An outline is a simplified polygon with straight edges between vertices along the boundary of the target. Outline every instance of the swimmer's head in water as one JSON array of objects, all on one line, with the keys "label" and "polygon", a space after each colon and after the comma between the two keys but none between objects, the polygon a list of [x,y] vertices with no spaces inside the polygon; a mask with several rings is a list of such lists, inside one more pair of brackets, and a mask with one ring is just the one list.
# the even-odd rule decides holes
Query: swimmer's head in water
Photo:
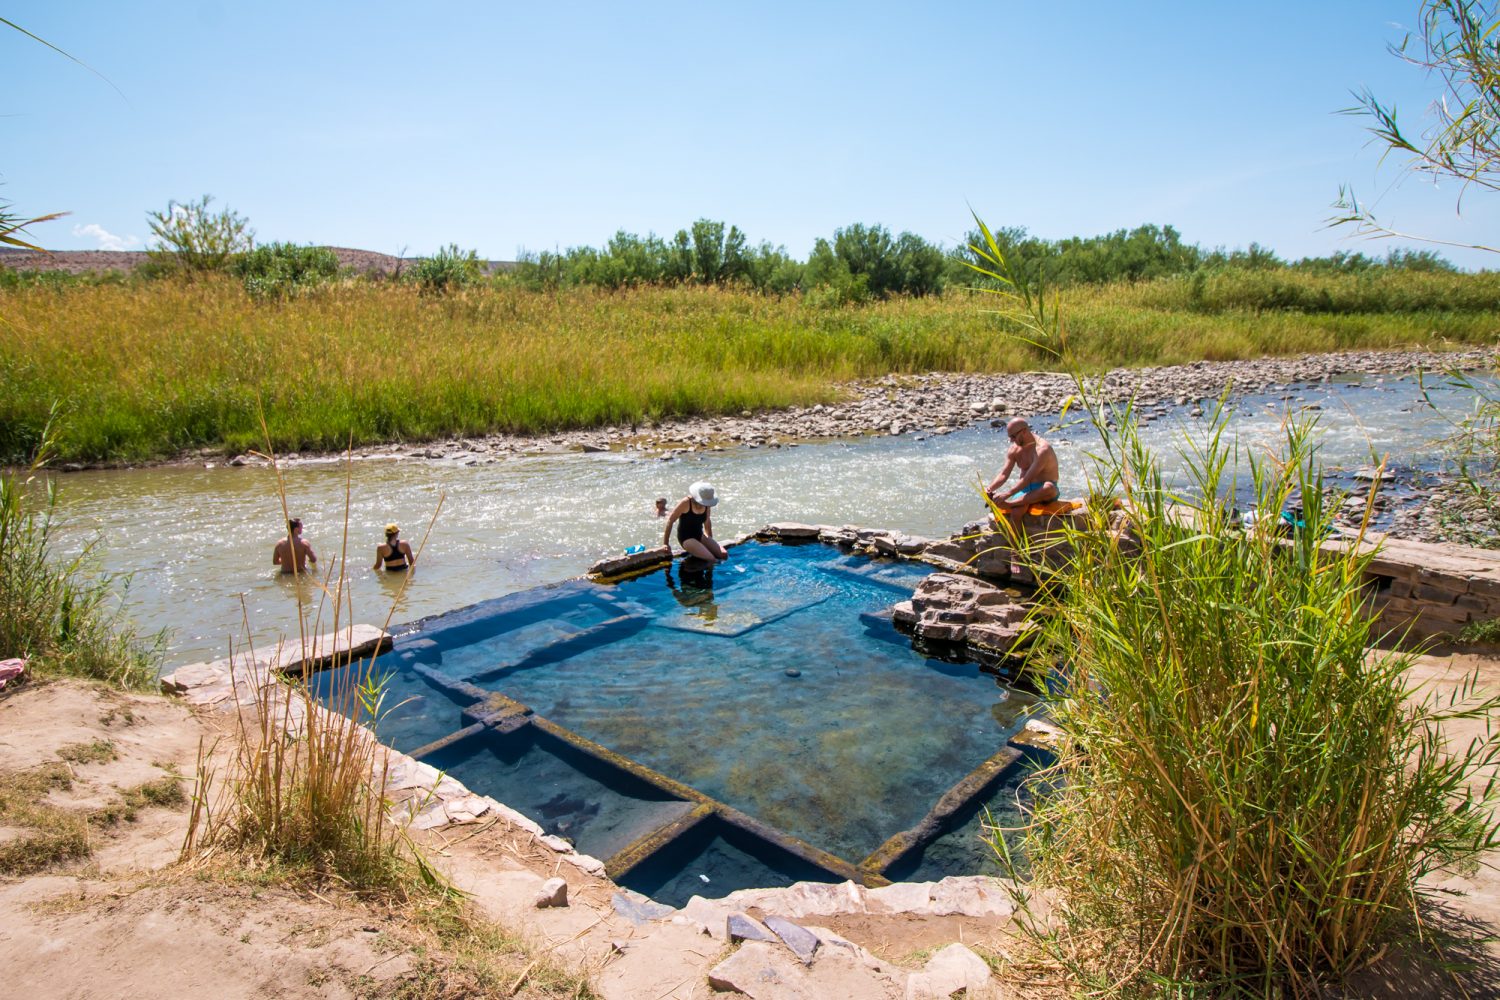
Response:
[{"label": "swimmer's head in water", "polygon": [[385,526],[385,533],[387,537],[390,537],[399,534],[400,528],[396,523],[390,523]]}]

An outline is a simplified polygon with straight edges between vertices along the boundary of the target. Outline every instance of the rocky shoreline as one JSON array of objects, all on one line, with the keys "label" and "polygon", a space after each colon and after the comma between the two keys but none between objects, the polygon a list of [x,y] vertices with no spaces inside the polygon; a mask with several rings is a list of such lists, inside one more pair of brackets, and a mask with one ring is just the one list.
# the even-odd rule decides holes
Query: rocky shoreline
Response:
[{"label": "rocky shoreline", "polygon": [[[727,416],[692,417],[647,424],[625,425],[533,435],[502,434],[428,442],[412,445],[388,444],[355,449],[357,459],[417,459],[465,465],[485,464],[514,456],[579,452],[630,452],[667,458],[697,451],[788,446],[867,435],[944,434],[981,422],[1021,415],[1031,417],[1056,413],[1077,390],[1071,375],[1041,371],[1019,373],[894,375],[842,385],[843,402]],[[1116,369],[1089,380],[1104,401],[1121,402],[1134,398],[1146,421],[1165,413],[1167,406],[1214,401],[1229,387],[1236,393],[1261,393],[1294,383],[1326,381],[1344,375],[1407,375],[1419,370],[1478,369],[1494,365],[1500,355],[1488,348],[1459,351],[1358,351],[1233,361],[1201,361],[1179,366]],[[212,449],[179,457],[170,464],[217,464],[225,460]],[[278,457],[288,462],[327,461],[343,454],[294,453]],[[225,464],[252,464],[259,459],[237,455]]]}]

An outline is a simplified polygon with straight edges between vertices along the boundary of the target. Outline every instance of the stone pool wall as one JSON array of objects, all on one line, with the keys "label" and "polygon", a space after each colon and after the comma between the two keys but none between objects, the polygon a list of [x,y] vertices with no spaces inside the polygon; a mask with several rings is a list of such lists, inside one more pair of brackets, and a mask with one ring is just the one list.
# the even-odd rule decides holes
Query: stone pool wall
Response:
[{"label": "stone pool wall", "polygon": [[[1417,640],[1455,636],[1471,625],[1500,619],[1500,552],[1446,544],[1422,543],[1373,534],[1363,544],[1368,548],[1379,547],[1370,565],[1371,604],[1380,631]],[[1330,547],[1346,543],[1329,542]]]},{"label": "stone pool wall", "polygon": [[[1452,638],[1473,624],[1500,620],[1500,552],[1455,545],[1412,541],[1368,531],[1359,544],[1375,554],[1369,568],[1370,604],[1379,632],[1407,641]],[[1079,525],[1087,513],[1081,508],[1067,513],[1025,516],[1020,523],[1021,533],[1043,543],[1024,556],[1015,551],[1006,534],[995,530],[988,520],[970,522],[947,539],[931,540],[892,531],[851,526],[772,524],[755,533],[765,540],[816,540],[871,554],[921,559],[951,573],[994,582],[1035,585],[1038,575],[1059,564],[1069,551],[1061,539],[1066,528]],[[958,627],[987,618],[963,618],[964,607],[977,601],[956,595],[929,595],[928,607],[952,613],[922,615],[922,594],[917,594],[916,618],[906,609],[907,620],[918,624],[918,635],[937,640],[983,642],[984,628],[972,635]],[[1324,543],[1333,551],[1351,543],[1341,537]],[[1013,624],[1007,620],[994,623],[1001,628]]]}]

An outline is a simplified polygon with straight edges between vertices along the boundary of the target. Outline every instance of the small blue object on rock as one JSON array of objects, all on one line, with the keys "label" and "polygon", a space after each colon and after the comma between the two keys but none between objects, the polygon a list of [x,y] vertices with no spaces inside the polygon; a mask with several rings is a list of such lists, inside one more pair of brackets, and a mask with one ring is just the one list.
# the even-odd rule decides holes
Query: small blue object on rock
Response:
[{"label": "small blue object on rock", "polygon": [[645,546],[640,544],[631,546],[625,548],[624,553],[627,555],[633,555],[645,551]]}]

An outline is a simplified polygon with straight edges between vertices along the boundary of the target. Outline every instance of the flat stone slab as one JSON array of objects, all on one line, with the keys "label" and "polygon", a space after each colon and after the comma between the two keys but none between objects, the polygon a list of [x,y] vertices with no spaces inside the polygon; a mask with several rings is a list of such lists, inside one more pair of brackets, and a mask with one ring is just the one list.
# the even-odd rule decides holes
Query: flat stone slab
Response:
[{"label": "flat stone slab", "polygon": [[791,522],[779,522],[766,525],[756,534],[782,539],[816,539],[822,530],[822,526]]},{"label": "flat stone slab", "polygon": [[805,965],[811,965],[813,961],[820,943],[816,935],[799,925],[779,916],[771,915],[766,918],[765,924],[797,957]]},{"label": "flat stone slab", "polygon": [[905,996],[906,975],[903,971],[873,962],[861,962],[857,957],[839,950],[822,958],[812,967],[804,966],[782,947],[762,942],[748,942],[708,972],[708,985],[715,990],[747,996],[755,1000],[831,1000],[835,998],[857,998],[861,1000],[898,1000]]},{"label": "flat stone slab", "polygon": [[618,891],[613,894],[611,902],[614,910],[637,926],[675,915],[677,911],[673,908],[653,901],[648,898],[634,894],[627,895],[625,891]]},{"label": "flat stone slab", "polygon": [[236,681],[244,680],[264,684],[271,674],[296,670],[314,669],[331,661],[358,658],[390,646],[390,636],[383,629],[367,624],[354,624],[340,630],[310,638],[305,646],[296,640],[284,639],[272,647],[269,652],[251,657],[248,652],[214,661],[186,665],[161,678],[162,689],[168,694],[186,694],[193,689],[228,684],[232,672]]},{"label": "flat stone slab", "polygon": [[638,552],[603,559],[590,566],[587,574],[592,577],[611,577],[643,570],[672,561],[670,546],[658,546]]},{"label": "flat stone slab", "polygon": [[725,925],[725,934],[730,942],[735,943],[742,941],[759,941],[773,943],[778,940],[777,936],[763,924],[746,914],[739,912],[728,914]]},{"label": "flat stone slab", "polygon": [[1015,889],[1009,881],[989,876],[951,876],[936,882],[902,883],[870,889],[851,881],[836,884],[800,882],[786,888],[746,889],[731,893],[719,902],[726,907],[742,910],[756,909],[763,913],[795,919],[846,914],[875,914],[906,913],[916,915],[957,915],[973,917],[1010,917],[1015,911]]}]

